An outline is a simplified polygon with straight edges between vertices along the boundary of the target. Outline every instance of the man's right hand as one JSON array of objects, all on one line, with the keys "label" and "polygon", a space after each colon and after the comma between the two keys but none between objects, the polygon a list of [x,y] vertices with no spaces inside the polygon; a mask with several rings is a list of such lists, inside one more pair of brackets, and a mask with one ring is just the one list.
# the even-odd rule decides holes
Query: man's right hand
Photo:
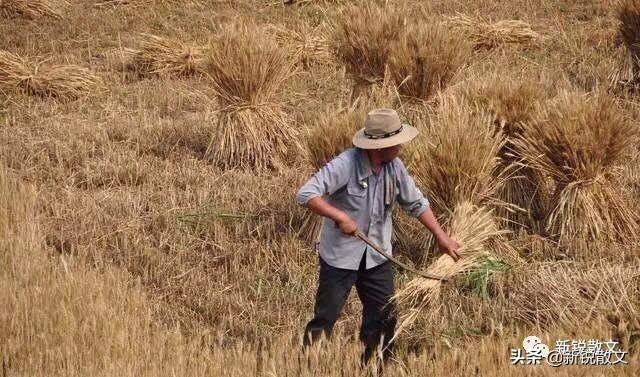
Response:
[{"label": "man's right hand", "polygon": [[336,225],[339,227],[343,234],[354,236],[358,228],[357,223],[353,220],[348,216],[348,215],[344,214],[338,218],[336,221]]},{"label": "man's right hand", "polygon": [[345,212],[331,205],[323,198],[318,196],[311,198],[306,205],[315,213],[333,220],[335,224],[344,234],[353,236],[357,230],[358,227],[356,222],[349,217]]}]

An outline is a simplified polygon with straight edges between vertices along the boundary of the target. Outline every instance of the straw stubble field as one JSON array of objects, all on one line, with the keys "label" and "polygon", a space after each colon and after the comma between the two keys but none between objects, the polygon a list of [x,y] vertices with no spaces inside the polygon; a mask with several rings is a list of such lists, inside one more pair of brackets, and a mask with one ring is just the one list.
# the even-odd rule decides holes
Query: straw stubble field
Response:
[{"label": "straw stubble field", "polygon": [[[638,66],[640,31],[640,2],[632,0],[388,1],[352,2],[343,1],[197,0],[183,2],[156,0],[98,1],[0,1],[0,353],[2,375],[145,375],[314,376],[361,375],[357,335],[361,306],[352,294],[330,340],[305,355],[300,352],[301,330],[312,313],[318,262],[313,248],[319,220],[295,204],[294,193],[310,174],[347,146],[368,108],[391,105],[422,134],[403,150],[402,158],[443,224],[462,244],[463,264],[436,253],[430,234],[401,212],[395,214],[394,253],[417,268],[451,276],[451,285],[427,282],[396,270],[400,325],[394,359],[387,369],[389,375],[635,375],[640,334],[640,244],[638,239],[640,178]],[[616,339],[628,352],[628,366],[564,367],[509,365],[509,349],[520,347],[526,335],[538,335],[550,346],[557,339]]]}]

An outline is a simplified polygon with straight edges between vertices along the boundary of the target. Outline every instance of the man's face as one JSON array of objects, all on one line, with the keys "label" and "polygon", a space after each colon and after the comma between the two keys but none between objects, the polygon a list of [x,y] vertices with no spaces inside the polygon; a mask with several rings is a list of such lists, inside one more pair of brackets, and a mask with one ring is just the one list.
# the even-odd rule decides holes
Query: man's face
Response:
[{"label": "man's face", "polygon": [[384,148],[379,150],[380,156],[381,161],[385,162],[389,162],[395,158],[399,155],[401,149],[401,145],[397,145],[392,147]]}]

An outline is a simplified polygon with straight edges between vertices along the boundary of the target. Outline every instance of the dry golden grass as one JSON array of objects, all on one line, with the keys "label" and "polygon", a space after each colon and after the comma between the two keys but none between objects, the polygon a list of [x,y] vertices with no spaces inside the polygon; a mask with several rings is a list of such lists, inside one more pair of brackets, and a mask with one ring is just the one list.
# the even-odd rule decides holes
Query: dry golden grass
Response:
[{"label": "dry golden grass", "polygon": [[636,236],[637,216],[629,204],[623,187],[619,186],[621,168],[629,157],[638,135],[637,126],[630,121],[624,111],[607,93],[601,92],[585,95],[579,93],[563,92],[551,107],[547,109],[540,119],[527,124],[522,137],[513,142],[528,165],[554,180],[555,186],[546,220],[547,231],[562,238],[581,237],[629,240]]},{"label": "dry golden grass", "polygon": [[[224,345],[224,335],[219,333],[188,339],[173,328],[158,327],[152,316],[153,306],[149,296],[128,280],[126,273],[113,268],[100,272],[89,269],[73,255],[27,252],[38,250],[38,231],[32,219],[35,214],[33,190],[20,185],[2,169],[0,173],[0,219],[2,267],[0,271],[0,301],[13,315],[9,322],[2,320],[0,338],[4,373],[29,375],[45,372],[49,375],[109,375],[115,373],[125,376],[151,376],[174,373],[197,376],[216,375],[232,376],[290,374],[313,376],[321,373],[327,376],[358,376],[359,348],[356,343],[348,341],[347,334],[338,328],[332,341],[310,350],[309,356],[302,355],[296,341],[291,341],[297,334],[285,332],[259,345],[246,344]],[[445,343],[436,343],[431,350],[431,357],[412,354],[402,349],[397,352],[396,361],[389,364],[387,373],[403,375],[440,371],[457,366],[456,370],[465,373],[480,370],[487,376],[499,376],[508,371],[513,375],[527,375],[525,368],[511,366],[507,357],[495,357],[504,354],[504,348],[519,347],[527,333],[519,331],[511,335],[483,337],[472,344],[459,344],[459,352],[453,353]],[[588,327],[572,335],[559,332],[535,332],[549,343],[558,337],[598,338],[603,336],[603,327]],[[553,375],[581,375],[580,368],[555,370]]]},{"label": "dry golden grass", "polygon": [[477,18],[475,19],[469,16],[461,14],[447,18],[447,23],[451,24],[453,29],[466,35],[473,44],[476,49],[492,49],[507,45],[523,45],[527,46],[532,45],[540,41],[542,37],[539,33],[531,29],[528,23],[518,20],[503,20],[495,22],[487,21]]},{"label": "dry golden grass", "polygon": [[[27,67],[25,77],[45,71],[55,63],[78,64],[99,73],[107,90],[72,101],[45,100],[13,82],[0,93],[0,159],[7,168],[0,171],[0,376],[91,376],[225,375],[361,376],[357,335],[362,308],[356,295],[350,295],[331,339],[307,355],[300,354],[301,331],[312,314],[317,275],[317,254],[298,237],[307,212],[293,202],[294,193],[312,168],[303,147],[281,157],[283,169],[248,169],[212,164],[212,139],[224,110],[253,109],[259,104],[287,115],[287,126],[306,125],[356,101],[353,112],[392,105],[422,131],[415,160],[410,153],[403,157],[424,192],[431,186],[435,211],[447,228],[463,227],[456,235],[491,259],[470,257],[472,269],[440,287],[435,303],[421,312],[410,331],[398,335],[395,359],[387,365],[386,375],[579,376],[635,376],[638,362],[637,324],[640,295],[637,288],[638,246],[625,239],[614,242],[586,239],[560,240],[513,224],[514,237],[494,236],[481,243],[488,230],[502,231],[492,202],[502,194],[491,179],[502,167],[488,155],[508,157],[493,133],[499,124],[526,118],[534,95],[517,86],[528,77],[548,77],[553,85],[542,90],[544,97],[553,97],[556,91],[597,88],[618,63],[614,38],[619,21],[601,1],[511,0],[507,2],[402,2],[403,13],[417,24],[462,12],[494,20],[523,19],[552,37],[530,49],[504,48],[474,54],[445,91],[459,93],[457,82],[481,85],[501,67],[509,67],[508,85],[490,84],[488,102],[463,103],[462,99],[403,104],[386,69],[365,92],[350,99],[353,73],[318,55],[312,38],[323,35],[322,24],[339,25],[344,8],[365,14],[365,7],[379,7],[382,21],[398,5],[382,1],[364,5],[338,1],[305,2],[302,6],[285,6],[272,0],[220,1],[129,0],[74,2],[64,8],[64,20],[44,16],[31,23],[13,13],[0,21],[0,49],[22,57],[52,57],[47,62],[12,59]],[[130,81],[119,60],[124,46],[136,47],[139,34],[178,35],[185,41],[229,38],[219,62],[240,62],[222,67],[225,85],[197,77],[169,79],[156,74]],[[550,346],[558,339],[622,339],[630,366],[512,366],[507,353],[529,335],[538,335]],[[413,249],[393,246],[398,255],[422,270],[439,260],[430,242],[422,243],[429,232],[412,219],[406,238],[419,244]],[[616,190],[640,193],[637,160],[627,160],[616,174]],[[616,99],[631,123],[638,123],[637,99],[633,91],[621,91]],[[261,25],[235,39],[225,32],[229,23],[244,19]],[[269,140],[272,125],[252,121],[250,142]],[[548,124],[543,115],[558,112],[558,105],[543,101],[533,121]],[[248,39],[267,51],[280,42],[283,58],[273,59],[270,53],[250,52]],[[271,41],[272,26],[309,34]],[[308,65],[293,58],[305,38],[312,62]],[[275,84],[269,77],[279,76],[283,65],[302,72]],[[396,288],[401,293],[413,276],[396,269]],[[318,148],[332,155],[339,147],[328,143]],[[488,259],[505,268],[496,272],[487,267]],[[236,131],[239,148],[247,148],[241,132]],[[356,25],[373,30],[385,22]],[[512,249],[530,262],[522,267]],[[602,123],[614,123],[605,108]],[[633,199],[623,202],[639,214]],[[460,216],[462,208],[474,208],[469,216]],[[596,112],[578,105],[581,115]],[[294,138],[304,145],[304,134]]]},{"label": "dry golden grass", "polygon": [[127,54],[131,55],[131,68],[142,74],[152,74],[182,76],[188,76],[203,72],[204,65],[204,48],[173,39],[165,38],[149,34],[140,34],[139,48],[135,50],[126,50]]},{"label": "dry golden grass", "polygon": [[154,2],[156,0],[95,0],[95,7],[110,7],[130,5],[147,5]]},{"label": "dry golden grass", "polygon": [[[8,247],[8,240],[22,244],[19,246],[34,246],[30,243],[36,242],[35,233],[36,229],[35,222],[28,220],[34,216],[34,211],[35,193],[33,188],[20,184],[13,176],[12,178],[3,163],[0,172],[0,193],[2,193],[2,202],[0,202],[0,239],[4,241],[7,240],[7,245],[3,241],[2,247]],[[4,253],[2,257],[7,257]]]},{"label": "dry golden grass", "polygon": [[388,59],[389,70],[392,78],[398,86],[399,93],[410,98],[421,100],[429,100],[440,90],[444,89],[455,75],[470,58],[471,52],[470,45],[457,34],[439,25],[431,23],[426,25],[421,24],[413,24],[405,30],[399,42],[394,43]]},{"label": "dry golden grass", "polygon": [[638,306],[633,304],[633,297],[638,294],[638,286],[640,275],[636,268],[599,263],[583,268],[571,263],[561,264],[542,263],[522,267],[512,274],[514,281],[509,284],[510,288],[505,294],[505,299],[511,302],[511,312],[516,320],[548,328],[576,324],[609,314],[615,314],[624,318],[638,319]]},{"label": "dry golden grass", "polygon": [[236,23],[225,27],[218,35],[207,56],[207,74],[213,83],[219,103],[218,122],[210,143],[209,154],[216,163],[226,167],[238,166],[259,167],[282,167],[285,162],[287,155],[299,148],[298,136],[299,132],[293,123],[292,119],[284,110],[282,104],[281,91],[285,82],[293,73],[293,62],[282,48],[263,30],[254,25]]},{"label": "dry golden grass", "polygon": [[10,17],[16,15],[25,17],[29,19],[36,19],[42,17],[50,17],[58,19],[62,19],[63,8],[67,5],[67,1],[59,0],[2,0],[0,3],[0,16]]},{"label": "dry golden grass", "polygon": [[[110,269],[104,273],[88,270],[74,256],[53,254],[42,248],[39,230],[34,220],[36,213],[34,189],[21,185],[3,166],[0,170],[0,245],[2,265],[0,269],[0,305],[13,316],[0,318],[0,347],[2,353],[3,373],[31,375],[45,371],[50,375],[76,375],[102,373],[119,373],[131,376],[145,371],[149,376],[175,367],[195,372],[202,367],[190,367],[178,358],[176,352],[193,352],[194,357],[201,352],[174,331],[163,332],[153,324],[150,315],[150,308],[143,293],[137,288],[128,287],[125,275],[115,269]],[[147,363],[151,354],[139,347],[126,348],[136,344],[173,359],[174,366]]]},{"label": "dry golden grass", "polygon": [[215,347],[212,353],[207,346],[223,342],[224,334],[199,335],[189,340],[182,335],[179,329],[159,326],[152,319],[153,304],[136,283],[123,271],[109,266],[100,273],[88,268],[77,255],[54,253],[42,248],[38,227],[33,220],[36,215],[34,190],[19,183],[3,166],[0,170],[0,258],[0,304],[12,317],[0,317],[0,355],[4,374],[31,375],[44,372],[48,375],[96,375],[153,376],[175,373],[198,376],[213,375],[244,376],[249,370],[258,375],[267,374],[284,368],[307,375],[314,369],[320,368],[328,373],[339,363],[346,363],[356,369],[358,354],[353,344],[344,344],[335,350],[334,356],[321,358],[317,349],[311,354],[309,365],[303,357],[289,358],[293,350],[288,338],[284,337],[273,343],[273,351],[239,345],[231,348]]},{"label": "dry golden grass", "polygon": [[318,4],[329,5],[334,5],[339,4],[345,2],[342,0],[281,0],[283,1],[277,3],[283,3],[287,5],[293,5],[291,4],[300,5]]},{"label": "dry golden grass", "polygon": [[86,68],[73,65],[54,65],[41,61],[33,63],[22,57],[7,51],[0,51],[0,90],[7,92],[19,92],[42,97],[53,97],[65,100],[72,100],[99,90],[102,84],[101,79]]}]

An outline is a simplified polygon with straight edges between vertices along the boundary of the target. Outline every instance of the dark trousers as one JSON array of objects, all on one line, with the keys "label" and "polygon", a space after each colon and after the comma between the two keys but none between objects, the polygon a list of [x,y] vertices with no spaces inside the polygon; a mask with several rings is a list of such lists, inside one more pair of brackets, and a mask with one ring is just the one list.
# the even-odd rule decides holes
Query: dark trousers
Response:
[{"label": "dark trousers", "polygon": [[364,269],[365,258],[363,258],[357,271],[342,269],[330,266],[320,258],[320,275],[314,310],[314,317],[306,326],[303,342],[304,348],[324,334],[329,337],[354,283],[355,283],[358,295],[363,306],[360,340],[366,345],[362,357],[363,364],[367,362],[375,353],[376,347],[381,344],[383,352],[383,360],[388,358],[392,351],[393,345],[390,341],[394,334],[396,324],[395,309],[389,300],[394,293],[392,266],[389,261],[367,270]]}]

